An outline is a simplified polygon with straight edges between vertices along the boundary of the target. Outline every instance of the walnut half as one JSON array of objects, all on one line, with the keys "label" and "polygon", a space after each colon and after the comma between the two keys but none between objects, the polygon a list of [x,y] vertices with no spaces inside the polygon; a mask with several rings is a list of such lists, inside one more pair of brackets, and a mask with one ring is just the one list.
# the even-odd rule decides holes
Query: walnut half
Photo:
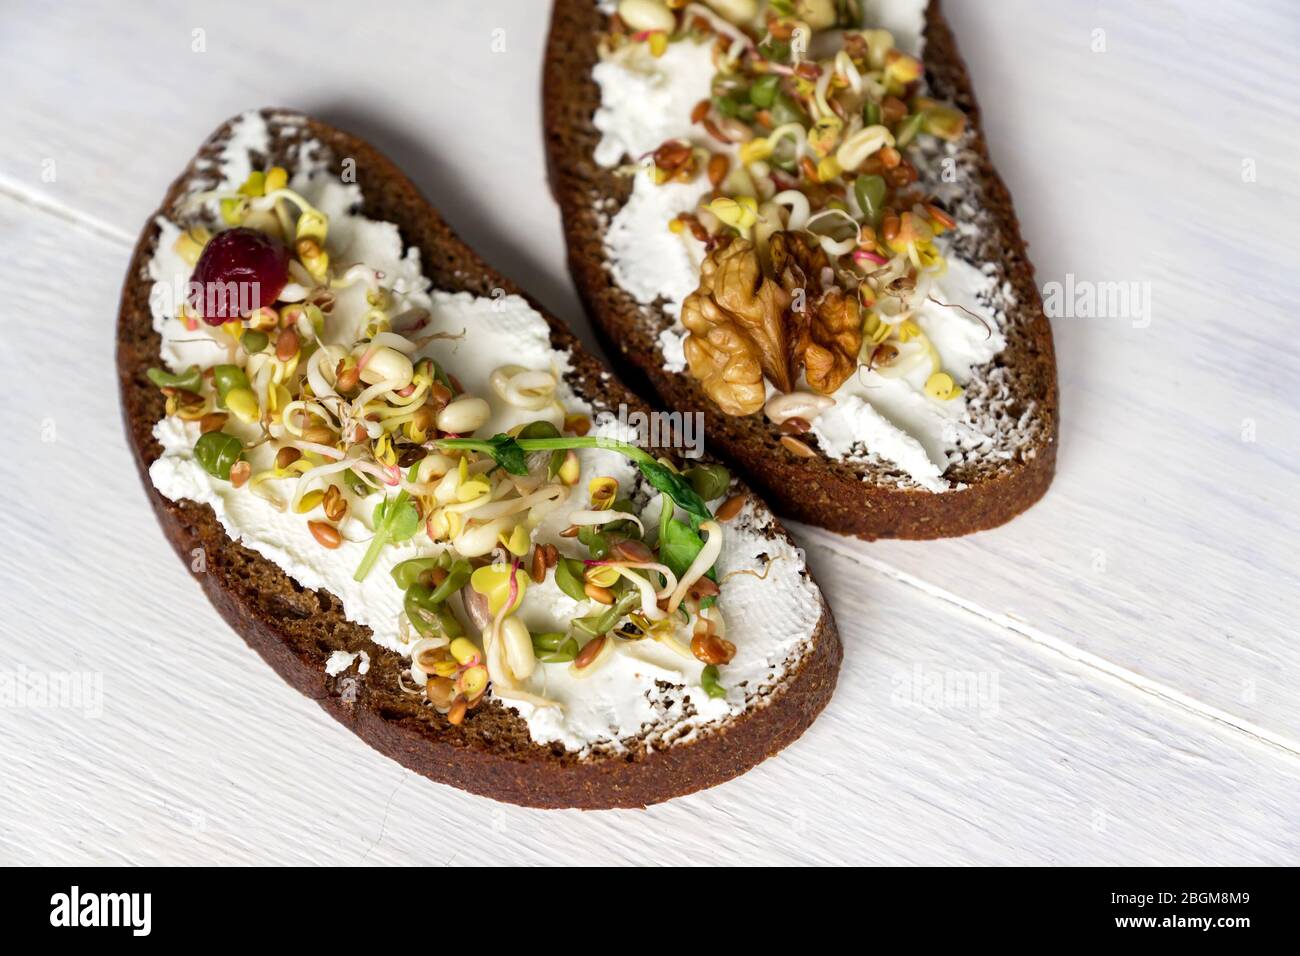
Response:
[{"label": "walnut half", "polygon": [[829,395],[838,389],[856,370],[863,337],[857,296],[837,288],[823,292],[815,304],[811,321],[806,328],[806,337],[796,343],[795,354],[802,356],[807,382],[813,391]]},{"label": "walnut half", "polygon": [[697,291],[685,300],[682,311],[682,320],[689,332],[684,343],[684,350],[691,374],[700,382],[705,392],[726,414],[741,416],[751,414],[762,408],[765,397],[762,368],[753,342],[710,297]]},{"label": "walnut half", "polygon": [[681,319],[689,333],[683,346],[692,375],[700,381],[705,391],[726,414],[745,415],[760,411],[765,399],[764,374],[786,392],[791,386],[783,315],[790,299],[779,284],[763,276],[754,246],[746,240],[737,240],[710,252],[702,266],[699,287],[684,302]]},{"label": "walnut half", "polygon": [[791,307],[785,314],[790,380],[797,380],[802,370],[811,389],[822,394],[831,394],[851,376],[856,368],[862,341],[861,315],[856,295],[835,285],[825,285],[834,279],[828,256],[811,237],[789,232],[777,232],[769,239],[769,247],[774,270],[791,301]]},{"label": "walnut half", "polygon": [[692,375],[726,414],[745,415],[760,411],[766,399],[764,376],[782,392],[790,392],[803,372],[811,389],[824,395],[834,392],[855,370],[862,341],[861,319],[856,294],[832,284],[834,280],[827,254],[811,239],[792,232],[777,232],[770,236],[768,250],[774,278],[765,275],[755,246],[742,238],[710,251],[702,266],[699,287],[684,302],[681,319],[688,332],[683,348]]}]

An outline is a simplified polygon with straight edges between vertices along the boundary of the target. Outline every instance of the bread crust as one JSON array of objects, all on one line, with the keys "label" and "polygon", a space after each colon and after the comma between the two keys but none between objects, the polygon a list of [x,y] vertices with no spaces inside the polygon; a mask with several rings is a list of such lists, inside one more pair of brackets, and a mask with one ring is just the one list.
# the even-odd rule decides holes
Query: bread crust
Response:
[{"label": "bread crust", "polygon": [[[152,486],[147,468],[162,452],[151,431],[164,412],[162,397],[144,373],[158,362],[159,338],[152,328],[147,269],[159,231],[155,219],[172,211],[179,197],[204,178],[233,120],[218,128],[171,188],[140,236],[129,265],[121,298],[117,339],[117,364],[125,430],[150,502],[168,540],[187,566],[202,554],[205,571],[196,575],[208,598],[233,629],[288,682],[379,751],[426,777],[487,797],[531,807],[593,809],[644,806],[720,783],[740,774],[795,740],[826,705],[835,685],[843,650],[826,602],[807,652],[772,692],[738,718],[661,750],[634,749],[622,754],[581,758],[558,747],[533,744],[523,719],[494,700],[482,704],[459,727],[396,689],[403,658],[372,643],[369,629],[347,620],[337,599],[325,591],[307,591],[269,561],[227,537],[210,506],[166,499]],[[284,110],[263,110],[266,117],[298,117],[294,122],[276,126],[275,161],[303,134],[328,145],[337,164],[342,157],[353,159],[369,217],[397,223],[407,244],[421,248],[425,272],[437,288],[486,296],[498,289],[523,294],[461,242],[402,172],[368,143],[320,121]],[[646,406],[585,352],[567,329],[533,303],[547,319],[555,347],[572,351],[574,389],[602,405]],[[364,677],[352,669],[331,677],[324,672],[327,659],[336,650],[368,652],[372,665]]]},{"label": "bread crust", "polygon": [[947,474],[958,486],[942,493],[874,481],[871,466],[796,456],[780,444],[781,431],[761,414],[739,418],[722,414],[689,374],[665,371],[656,335],[671,319],[656,307],[643,307],[614,281],[605,264],[604,225],[630,192],[630,184],[594,162],[594,150],[601,137],[591,121],[601,93],[590,72],[597,61],[596,39],[605,19],[592,0],[555,0],[546,57],[543,88],[549,180],[562,211],[572,276],[609,354],[627,360],[618,369],[637,388],[647,384],[669,408],[703,411],[711,449],[735,464],[781,515],[866,539],[887,538],[930,539],[968,534],[1004,523],[1025,510],[1045,494],[1055,471],[1059,401],[1052,335],[1008,190],[990,161],[970,80],[938,1],[931,0],[927,12],[925,61],[929,83],[939,98],[952,101],[967,113],[974,131],[972,146],[994,235],[987,247],[1002,279],[1010,283],[1017,299],[1015,334],[992,364],[1004,368],[1015,384],[1016,410],[1036,419],[1035,439],[1014,459],[977,474]]}]

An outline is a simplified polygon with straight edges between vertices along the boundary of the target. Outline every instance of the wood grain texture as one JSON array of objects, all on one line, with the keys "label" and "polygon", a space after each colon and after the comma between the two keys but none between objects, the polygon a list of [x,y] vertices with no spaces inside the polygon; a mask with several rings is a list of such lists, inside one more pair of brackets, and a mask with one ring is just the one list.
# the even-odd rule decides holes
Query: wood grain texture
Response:
[{"label": "wood grain texture", "polygon": [[[151,521],[117,425],[112,315],[131,240],[175,170],[215,121],[243,108],[277,102],[321,112],[389,152],[445,211],[456,231],[588,337],[565,276],[558,215],[545,192],[537,86],[548,5],[538,2],[393,5],[344,37],[349,6],[297,22],[299,52],[214,22],[203,6],[24,4],[0,30],[0,62],[19,94],[0,99],[0,286],[10,347],[2,353],[12,444],[0,467],[0,529],[14,558],[1,564],[3,674],[89,671],[103,675],[103,715],[90,720],[78,708],[4,708],[0,758],[0,862],[1300,862],[1300,653],[1295,640],[1300,355],[1288,345],[1300,283],[1290,259],[1300,244],[1300,128],[1285,120],[1298,79],[1296,17],[1284,0],[1232,7],[1171,3],[948,3],[946,6],[981,96],[991,150],[1017,201],[1039,279],[1151,282],[1151,321],[1060,319],[1055,324],[1063,397],[1062,457],[1045,501],[1004,529],[956,542],[863,544],[796,529],[830,598],[847,645],[840,690],[811,732],[777,759],[712,792],[638,813],[544,814],[501,807],[422,781],[365,748],[286,686],[218,621]],[[926,699],[927,679],[997,674],[997,710]],[[478,853],[421,839],[431,812],[484,838]],[[287,1],[257,4],[257,15],[294,19]],[[191,30],[207,21],[207,54],[190,53]],[[1092,30],[1105,29],[1107,52],[1092,53]],[[224,25],[255,15],[225,4]],[[506,29],[504,55],[492,52],[493,29]],[[1256,182],[1242,182],[1242,160],[1256,161]]]},{"label": "wood grain texture", "polygon": [[[1291,393],[1300,374],[1300,352],[1288,344],[1299,328],[1300,274],[1290,262],[1300,244],[1300,128],[1286,92],[1300,85],[1300,68],[1293,55],[1300,24],[1294,5],[1279,2],[1242,5],[1166,2],[1038,5],[953,3],[947,9],[979,88],[994,157],[1015,195],[1040,281],[1139,282],[1150,288],[1147,317],[1065,317],[1054,320],[1063,402],[1059,476],[1040,513],[1031,512],[995,534],[923,548],[890,541],[871,551],[874,558],[1165,685],[1290,742],[1300,741],[1300,654],[1294,617],[1300,581],[1292,555],[1300,530],[1300,410]],[[1005,56],[1008,35],[1028,59]],[[1095,30],[1104,30],[1105,52],[1092,52]]]}]

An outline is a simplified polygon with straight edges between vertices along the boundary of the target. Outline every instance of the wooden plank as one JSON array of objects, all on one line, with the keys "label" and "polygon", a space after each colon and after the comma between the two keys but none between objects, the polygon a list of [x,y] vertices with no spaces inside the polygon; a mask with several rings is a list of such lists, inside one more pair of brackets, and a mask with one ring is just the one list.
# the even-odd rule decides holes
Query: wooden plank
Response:
[{"label": "wooden plank", "polygon": [[[1299,739],[1291,541],[1296,540],[1297,414],[1290,396],[1300,359],[1276,333],[1294,325],[1298,130],[1277,120],[1296,84],[1295,29],[1281,0],[1244,9],[1208,8],[948,4],[985,107],[994,152],[1015,194],[1041,279],[1151,282],[1152,322],[1083,317],[1056,322],[1066,408],[1060,477],[1046,501],[1008,528],[956,542],[862,544],[811,531],[802,535],[838,613],[849,650],[840,694],[804,741],[736,783],[641,814],[544,815],[494,805],[424,782],[375,755],[277,680],[218,620],[155,532],[121,437],[111,362],[113,310],[129,243],[189,151],[219,119],[254,104],[300,105],[371,137],[406,167],[468,239],[562,314],[576,319],[554,209],[545,191],[535,87],[547,9],[536,2],[439,6],[435,25],[428,4],[386,5],[383,19],[342,29],[356,11],[304,19],[279,0],[207,25],[207,53],[191,53],[192,30],[212,18],[202,8],[141,4],[131,21],[90,4],[32,5],[0,34],[0,56],[24,82],[23,94],[0,102],[0,190],[22,200],[0,199],[0,271],[17,337],[5,361],[16,442],[0,469],[11,498],[0,525],[22,562],[0,565],[0,594],[27,613],[0,620],[13,671],[102,674],[103,714],[33,707],[14,711],[0,754],[13,769],[0,791],[0,859],[14,862],[466,860],[473,851],[425,834],[434,807],[439,831],[473,834],[485,859],[502,862],[657,861],[1296,862],[1295,740]],[[998,689],[996,708],[925,701],[926,680],[965,675]],[[277,33],[234,30],[239,22],[293,23],[301,44],[286,52]],[[1106,53],[1088,48],[1096,28],[1106,29]],[[1252,159],[1258,179],[1242,182],[1242,161]],[[498,26],[507,52],[491,52]]]},{"label": "wooden plank", "polygon": [[[1292,555],[1300,530],[1300,413],[1291,395],[1300,372],[1300,353],[1288,346],[1300,281],[1291,260],[1300,243],[1300,184],[1293,173],[1300,126],[1275,121],[1300,73],[1291,51],[1300,29],[1285,3],[1226,6],[1161,4],[1109,5],[950,4],[950,13],[980,95],[995,159],[1011,186],[1040,282],[1139,282],[1150,286],[1150,316],[1066,317],[1054,320],[1063,399],[1063,428],[1057,481],[1042,504],[1010,526],[958,542],[878,544],[870,556],[999,615],[1010,617],[1291,740],[1300,740],[1294,614],[1300,581]],[[1105,52],[1093,52],[1094,30],[1105,30]],[[1021,52],[1007,57],[1008,36]],[[1257,179],[1242,181],[1249,161]]]},{"label": "wooden plank", "polygon": [[356,862],[664,863],[737,862],[1295,862],[1300,848],[1300,764],[1294,756],[1196,716],[825,547],[811,556],[844,632],[847,661],[831,707],[797,745],[732,784],[643,812],[546,814],[503,806],[429,783],[372,752],[272,674],[215,615],[157,531],[121,436],[112,367],[111,308],[126,250],[116,242],[0,199],[0,280],[18,317],[6,364],[14,432],[0,475],[14,506],[0,513],[0,531],[22,561],[0,563],[0,592],[14,612],[0,619],[8,675],[40,680],[88,672],[90,693],[63,706],[14,706],[0,740],[0,859],[11,863]]},{"label": "wooden plank", "polygon": [[[1300,144],[1295,124],[1277,123],[1283,77],[1295,77],[1288,7],[1279,1],[1233,11],[1148,4],[1135,8],[1045,7],[1028,3],[949,6],[984,103],[992,146],[1016,197],[1041,281],[1136,282],[1151,286],[1150,324],[1143,318],[1060,318],[1056,323],[1064,409],[1060,477],[1044,503],[1008,528],[961,542],[880,545],[860,553],[1032,626],[1284,737],[1300,740],[1300,647],[1286,638],[1298,578],[1288,558],[1300,521],[1289,490],[1297,486],[1300,415],[1290,397],[1300,358],[1269,330],[1296,326],[1289,308],[1300,288],[1286,257],[1297,246],[1300,190],[1287,169]],[[0,185],[90,221],[111,236],[133,234],[189,151],[219,119],[256,103],[293,103],[356,128],[394,155],[470,241],[591,338],[566,280],[557,215],[545,188],[536,82],[547,8],[539,4],[394,5],[365,29],[341,29],[351,15],[298,18],[277,1],[248,14],[258,22],[294,22],[298,43],[287,53],[277,31],[234,31],[238,17],[157,7],[128,21],[94,5],[46,5],[12,21],[0,51],[32,85],[32,95],[0,102]],[[193,29],[205,29],[206,52],[192,52]],[[1255,233],[1268,222],[1282,235],[1264,242]],[[1256,182],[1241,182],[1246,159],[1256,162]],[[46,159],[55,160],[56,182],[41,180]],[[1093,52],[1094,30],[1105,30],[1105,52]],[[388,29],[386,24],[429,24],[428,29]],[[57,50],[63,69],[45,65]]]},{"label": "wooden plank", "polygon": [[[0,223],[10,255],[0,257],[0,277],[20,315],[60,317],[18,325],[10,354],[14,420],[27,424],[0,466],[0,480],[23,508],[4,511],[5,538],[24,561],[0,566],[0,587],[30,610],[30,619],[8,614],[0,625],[12,668],[38,677],[87,671],[102,681],[101,704],[16,708],[0,744],[8,785],[0,810],[0,854],[7,862],[450,862],[1089,862],[1294,861],[1300,838],[1296,758],[1180,711],[825,548],[813,557],[845,635],[846,663],[835,702],[802,741],[735,783],[641,813],[545,814],[494,804],[422,780],[377,755],[284,685],[220,622],[157,533],[121,438],[108,355],[113,329],[101,307],[116,290],[122,247],[49,217],[0,201]],[[76,268],[79,294],[67,298],[52,280]]]}]

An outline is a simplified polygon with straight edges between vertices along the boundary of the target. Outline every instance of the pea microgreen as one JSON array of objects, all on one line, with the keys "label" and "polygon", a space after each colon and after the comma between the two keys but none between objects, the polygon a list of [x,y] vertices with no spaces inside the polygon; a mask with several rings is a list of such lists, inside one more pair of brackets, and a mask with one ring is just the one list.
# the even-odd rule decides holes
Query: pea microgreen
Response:
[{"label": "pea microgreen", "polygon": [[555,581],[560,590],[574,600],[580,602],[587,599],[583,585],[583,567],[582,562],[569,558],[561,557],[555,568]]},{"label": "pea microgreen", "polygon": [[701,687],[710,698],[725,698],[726,690],[719,681],[719,672],[716,665],[708,665],[702,670],[700,679]]},{"label": "pea microgreen", "polygon": [[153,384],[160,388],[170,387],[198,393],[202,383],[202,374],[198,366],[192,365],[186,371],[174,374],[158,368],[151,368],[147,370],[146,375]]},{"label": "pea microgreen", "polygon": [[388,543],[399,543],[409,540],[420,529],[420,513],[407,492],[401,491],[392,499],[385,498],[376,505],[373,515],[375,534],[367,551],[354,576],[354,580],[361,581],[368,575],[382,550]]},{"label": "pea microgreen", "polygon": [[571,622],[571,628],[591,636],[598,636],[606,633],[612,629],[624,615],[640,605],[641,597],[639,590],[629,587],[621,592],[614,604],[597,613],[576,619]]},{"label": "pea microgreen", "polygon": [[[669,506],[665,506],[660,518],[658,549],[659,558],[679,579],[683,576],[704,546],[703,540],[693,528],[673,517],[673,509]],[[706,575],[716,581],[716,571],[711,567]]]},{"label": "pea microgreen", "polygon": [[223,480],[229,480],[233,465],[238,461],[244,450],[243,444],[235,437],[220,431],[213,431],[202,434],[194,446],[195,456],[203,468],[210,474]]},{"label": "pea microgreen", "polygon": [[636,464],[648,483],[668,496],[687,513],[692,528],[697,530],[701,522],[712,519],[712,515],[705,502],[686,479],[637,446],[613,439],[596,436],[570,436],[551,438],[513,438],[503,433],[488,439],[444,439],[437,442],[440,448],[473,450],[487,454],[510,474],[527,475],[526,453],[581,448],[600,448],[619,452]]}]

